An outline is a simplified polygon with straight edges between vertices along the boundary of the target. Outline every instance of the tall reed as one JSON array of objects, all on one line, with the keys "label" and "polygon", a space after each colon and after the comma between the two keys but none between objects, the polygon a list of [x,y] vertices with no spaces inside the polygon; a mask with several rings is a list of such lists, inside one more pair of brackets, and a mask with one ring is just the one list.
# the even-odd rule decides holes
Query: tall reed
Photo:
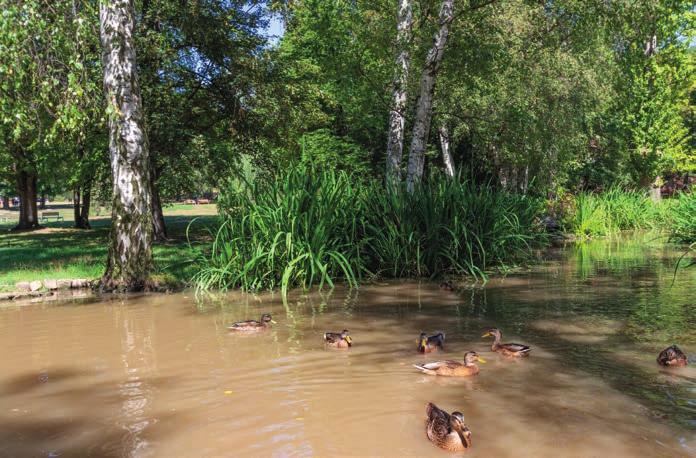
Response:
[{"label": "tall reed", "polygon": [[581,238],[612,235],[625,230],[653,228],[658,222],[659,205],[652,202],[642,191],[629,191],[618,188],[612,188],[600,194],[584,192],[576,195],[573,207],[564,217],[563,224],[565,230]]},{"label": "tall reed", "polygon": [[670,239],[675,242],[688,244],[696,242],[696,192],[680,193],[680,194],[671,208],[668,217],[664,220],[670,235]]},{"label": "tall reed", "polygon": [[210,250],[200,252],[197,261],[198,271],[193,280],[199,289],[268,289],[280,287],[284,293],[291,287],[331,286],[339,278],[354,286],[365,276],[394,277],[432,277],[450,273],[485,277],[487,269],[517,261],[530,252],[531,245],[543,237],[534,222],[540,208],[538,201],[522,196],[506,194],[486,186],[473,186],[466,182],[434,176],[411,194],[401,190],[386,191],[381,183],[352,177],[345,172],[319,170],[307,165],[298,165],[269,180],[257,180],[237,189],[232,187],[224,192],[219,204],[221,222]]}]

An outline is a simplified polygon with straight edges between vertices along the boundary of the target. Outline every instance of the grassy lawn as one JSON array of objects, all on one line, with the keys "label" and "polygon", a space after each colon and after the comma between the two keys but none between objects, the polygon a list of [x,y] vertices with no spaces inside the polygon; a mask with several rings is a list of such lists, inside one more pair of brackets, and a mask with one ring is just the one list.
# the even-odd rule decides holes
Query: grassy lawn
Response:
[{"label": "grassy lawn", "polygon": [[[47,207],[46,211],[60,211],[65,221],[42,223],[45,228],[35,231],[18,233],[8,232],[17,220],[17,212],[0,211],[0,291],[12,291],[16,282],[50,279],[98,278],[104,271],[110,220],[106,212],[90,218],[93,230],[81,230],[72,228],[74,222],[71,205],[58,203]],[[193,273],[188,261],[194,256],[186,240],[186,229],[191,221],[196,218],[189,232],[192,243],[207,243],[209,239],[206,228],[216,221],[216,205],[191,205],[175,204],[165,207],[164,212],[170,241],[154,246],[155,272],[154,278],[159,282],[185,284]],[[4,215],[9,221],[2,221]]]}]

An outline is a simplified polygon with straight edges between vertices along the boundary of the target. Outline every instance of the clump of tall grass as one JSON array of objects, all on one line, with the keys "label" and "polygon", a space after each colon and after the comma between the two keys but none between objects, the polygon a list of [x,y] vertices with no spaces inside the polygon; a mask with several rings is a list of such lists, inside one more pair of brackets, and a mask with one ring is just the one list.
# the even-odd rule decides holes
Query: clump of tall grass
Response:
[{"label": "clump of tall grass", "polygon": [[290,287],[298,286],[307,288],[315,284],[332,286],[334,278],[342,278],[354,286],[364,267],[362,260],[362,247],[365,242],[362,238],[359,189],[355,188],[347,174],[341,172],[321,171],[305,167],[294,167],[275,179],[247,182],[239,189],[233,189],[223,195],[219,204],[222,221],[215,234],[210,253],[201,253],[198,260],[199,268],[192,281],[201,289],[217,289],[242,288],[248,290],[270,289],[281,287],[284,292]]},{"label": "clump of tall grass", "polygon": [[539,201],[523,196],[504,193],[487,186],[475,186],[465,181],[444,178],[433,178],[422,184],[411,194],[401,191],[371,193],[366,203],[367,234],[370,241],[366,248],[371,267],[382,276],[403,277],[437,276],[446,273],[470,275],[483,278],[487,269],[513,262],[528,252],[532,244],[544,235],[537,230],[535,219],[541,209]]},{"label": "clump of tall grass", "polygon": [[688,193],[684,192],[679,195],[670,209],[669,215],[665,222],[669,231],[671,240],[680,243],[684,243],[688,244],[696,242],[696,192],[690,192]]},{"label": "clump of tall grass", "polygon": [[364,277],[404,277],[437,276],[448,273],[485,277],[486,269],[510,263],[529,253],[532,244],[543,237],[534,221],[541,208],[537,200],[501,192],[489,187],[477,187],[465,182],[434,176],[411,194],[401,189],[387,191],[381,183],[351,176],[347,172],[318,170],[310,165],[299,164],[268,180],[256,180],[240,188],[230,187],[219,200],[221,223],[215,234],[212,249],[200,253],[197,261],[198,271],[193,280],[199,289],[270,289],[280,287],[284,293],[291,287],[331,286],[338,278],[354,286]]},{"label": "clump of tall grass", "polygon": [[628,191],[617,188],[611,188],[605,192],[598,194],[586,192],[579,193],[575,198],[574,204],[562,219],[565,230],[580,238],[584,238],[600,236],[609,236],[625,230],[644,229],[654,227],[658,219],[659,213],[659,205],[651,201],[647,195],[639,191]]}]

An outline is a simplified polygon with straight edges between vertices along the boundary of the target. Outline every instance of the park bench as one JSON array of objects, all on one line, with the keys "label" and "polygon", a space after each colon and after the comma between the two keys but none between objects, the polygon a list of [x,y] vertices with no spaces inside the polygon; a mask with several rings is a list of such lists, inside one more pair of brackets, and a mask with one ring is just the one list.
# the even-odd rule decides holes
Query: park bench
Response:
[{"label": "park bench", "polygon": [[41,220],[43,221],[47,221],[51,218],[55,218],[57,222],[63,220],[63,218],[58,211],[43,211],[45,212],[41,212]]},{"label": "park bench", "polygon": [[198,199],[198,204],[209,204],[210,202],[210,200],[208,199]]}]

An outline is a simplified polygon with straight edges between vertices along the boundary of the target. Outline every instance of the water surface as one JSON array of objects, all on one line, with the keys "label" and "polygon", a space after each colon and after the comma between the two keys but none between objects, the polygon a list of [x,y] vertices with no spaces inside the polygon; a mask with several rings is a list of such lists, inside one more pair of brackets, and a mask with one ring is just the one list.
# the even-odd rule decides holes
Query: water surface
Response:
[{"label": "water surface", "polygon": [[[473,457],[630,456],[696,456],[696,362],[682,370],[663,370],[654,363],[658,350],[676,341],[688,355],[696,355],[696,269],[679,273],[671,288],[675,250],[646,240],[596,242],[551,253],[533,270],[453,293],[426,282],[393,282],[361,288],[358,293],[337,290],[330,294],[294,295],[286,306],[277,296],[232,294],[214,300],[198,301],[189,293],[0,308],[0,456],[367,456],[448,456],[427,442],[423,424],[425,404],[430,401],[448,410],[462,410],[473,433],[474,448],[466,454]],[[420,330],[446,332],[446,358],[461,358],[466,350],[477,350],[488,360],[477,377],[466,379],[440,379],[419,374],[410,365],[439,357],[414,353]],[[490,342],[480,337],[485,328],[496,325],[504,331],[504,339],[532,345],[532,357],[512,362],[490,352]],[[263,335],[239,336],[228,333],[226,324],[270,311],[278,323]],[[348,350],[325,349],[321,341],[323,331],[350,328],[356,346]]]}]

